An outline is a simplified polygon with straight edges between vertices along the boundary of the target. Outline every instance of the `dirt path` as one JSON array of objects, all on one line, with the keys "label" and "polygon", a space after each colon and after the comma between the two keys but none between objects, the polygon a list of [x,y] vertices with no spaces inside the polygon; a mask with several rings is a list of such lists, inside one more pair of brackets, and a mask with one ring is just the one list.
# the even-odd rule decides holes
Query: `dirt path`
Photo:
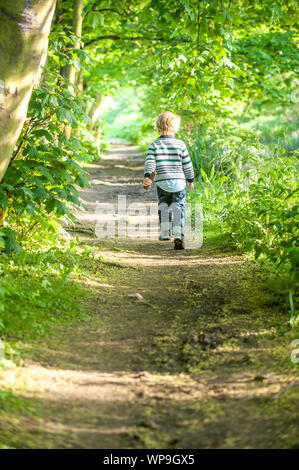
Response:
[{"label": "dirt path", "polygon": [[[23,366],[6,371],[2,376],[3,383],[11,382],[13,392],[19,401],[18,411],[10,408],[10,397],[6,396],[6,413],[0,419],[2,444],[11,447],[74,448],[209,448],[246,447],[269,448],[298,446],[298,381],[295,367],[290,363],[289,337],[276,335],[272,325],[284,323],[285,315],[263,288],[262,272],[239,256],[207,243],[199,250],[173,251],[172,243],[146,239],[105,240],[89,237],[86,227],[94,228],[97,221],[96,206],[103,201],[115,203],[118,195],[128,195],[129,202],[144,201],[149,205],[156,199],[154,191],[144,194],[141,184],[143,162],[138,150],[128,145],[113,145],[109,155],[102,161],[89,166],[92,187],[82,194],[90,212],[78,215],[82,224],[80,237],[95,246],[95,255],[86,260],[86,276],[82,281],[89,293],[87,304],[90,321],[57,328],[47,338],[29,344],[25,352]],[[142,298],[129,296],[138,293]]]}]

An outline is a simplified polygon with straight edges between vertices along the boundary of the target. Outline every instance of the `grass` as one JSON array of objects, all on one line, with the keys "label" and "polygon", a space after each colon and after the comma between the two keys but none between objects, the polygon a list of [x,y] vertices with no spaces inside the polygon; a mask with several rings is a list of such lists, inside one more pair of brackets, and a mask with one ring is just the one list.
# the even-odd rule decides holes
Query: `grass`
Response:
[{"label": "grass", "polygon": [[82,321],[86,319],[82,305],[86,292],[82,285],[85,275],[84,262],[89,255],[79,243],[62,241],[59,246],[45,249],[34,247],[24,247],[19,255],[6,255],[2,252],[0,267],[0,335],[3,340],[20,340],[43,335],[47,332],[50,325],[57,323],[67,323],[75,319]]}]

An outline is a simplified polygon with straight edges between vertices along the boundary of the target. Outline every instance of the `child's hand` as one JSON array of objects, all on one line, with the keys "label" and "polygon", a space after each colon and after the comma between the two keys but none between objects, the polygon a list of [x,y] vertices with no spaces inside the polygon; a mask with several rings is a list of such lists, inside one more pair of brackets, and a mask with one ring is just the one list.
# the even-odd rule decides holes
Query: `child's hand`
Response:
[{"label": "child's hand", "polygon": [[149,189],[150,188],[152,184],[152,180],[151,179],[147,177],[148,178],[144,178],[143,182],[143,186],[145,190]]},{"label": "child's hand", "polygon": [[194,184],[189,182],[189,190],[193,190],[194,188]]}]

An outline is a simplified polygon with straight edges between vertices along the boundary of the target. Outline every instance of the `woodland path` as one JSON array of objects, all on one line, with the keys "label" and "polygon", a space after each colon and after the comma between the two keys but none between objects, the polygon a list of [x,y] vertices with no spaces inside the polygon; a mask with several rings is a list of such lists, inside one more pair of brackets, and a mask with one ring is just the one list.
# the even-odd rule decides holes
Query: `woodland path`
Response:
[{"label": "woodland path", "polygon": [[[98,257],[92,258],[86,266],[87,276],[82,281],[88,291],[87,304],[89,322],[77,322],[56,328],[45,338],[35,341],[28,347],[23,366],[2,376],[2,380],[8,380],[11,373],[14,392],[20,399],[19,414],[8,414],[1,418],[1,440],[11,447],[76,448],[269,448],[298,446],[298,383],[289,359],[289,339],[274,334],[272,325],[284,323],[285,315],[264,288],[262,271],[244,258],[218,245],[205,242],[200,250],[173,251],[172,242],[135,238],[104,240],[90,236],[86,227],[94,227],[97,220],[94,209],[102,201],[116,203],[118,195],[128,195],[129,202],[146,201],[148,205],[156,200],[154,190],[144,194],[142,187],[143,159],[137,149],[127,144],[116,143],[105,158],[88,166],[92,187],[81,193],[90,211],[77,214],[82,224],[80,238],[97,249]],[[137,292],[142,298],[128,296]]]}]

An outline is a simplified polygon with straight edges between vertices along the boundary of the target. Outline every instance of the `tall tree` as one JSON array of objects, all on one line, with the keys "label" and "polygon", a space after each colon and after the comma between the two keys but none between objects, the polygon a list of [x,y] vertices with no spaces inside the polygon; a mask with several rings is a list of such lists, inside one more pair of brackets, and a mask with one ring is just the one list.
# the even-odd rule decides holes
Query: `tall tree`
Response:
[{"label": "tall tree", "polygon": [[[83,0],[74,0],[73,19],[73,31],[77,38],[77,40],[74,46],[76,49],[80,49],[80,40],[82,33],[82,26],[83,18],[82,14],[83,10]],[[75,84],[76,80],[76,70],[74,66],[72,65],[73,66],[69,67],[67,78],[71,85]]]},{"label": "tall tree", "polygon": [[28,105],[34,85],[38,83],[41,67],[46,57],[48,40],[52,19],[56,4],[56,0],[16,0],[12,2],[8,0],[0,0],[0,181],[3,176],[9,163],[17,140],[21,132],[26,117]]},{"label": "tall tree", "polygon": [[[80,49],[80,39],[82,34],[82,30],[83,16],[82,17],[83,9],[83,0],[74,0],[73,15],[73,31],[77,38],[77,40],[74,46],[76,49]],[[76,78],[81,74],[76,74],[76,69],[74,65],[70,65],[67,70],[67,79],[69,83],[69,90],[73,93],[73,86],[76,82]],[[71,136],[71,131],[72,131],[70,126],[66,126],[65,133],[68,138]]]}]

